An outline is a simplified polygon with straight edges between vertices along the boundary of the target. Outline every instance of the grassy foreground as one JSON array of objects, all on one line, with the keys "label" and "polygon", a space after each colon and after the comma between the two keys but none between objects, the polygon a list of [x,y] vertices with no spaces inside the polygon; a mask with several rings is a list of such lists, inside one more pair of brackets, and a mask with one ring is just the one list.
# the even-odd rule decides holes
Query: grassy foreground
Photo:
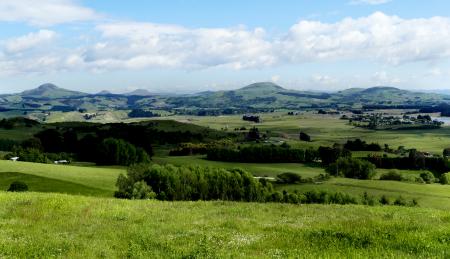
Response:
[{"label": "grassy foreground", "polygon": [[181,202],[133,201],[54,194],[32,193],[15,194],[1,192],[0,197],[0,215],[1,219],[0,238],[0,257],[68,257],[72,258],[95,257],[119,258],[130,257],[298,257],[446,257],[450,256],[450,212],[446,211],[419,208],[312,205],[263,204],[219,202]]}]

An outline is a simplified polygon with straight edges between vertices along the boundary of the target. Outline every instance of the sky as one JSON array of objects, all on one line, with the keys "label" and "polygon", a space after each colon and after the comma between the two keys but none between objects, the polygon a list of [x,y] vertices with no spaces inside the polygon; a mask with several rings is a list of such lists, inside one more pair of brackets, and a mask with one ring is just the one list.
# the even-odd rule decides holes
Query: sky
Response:
[{"label": "sky", "polygon": [[210,90],[236,89],[255,82],[271,81],[286,88],[300,90],[333,91],[354,87],[391,86],[414,90],[450,89],[450,1],[444,0],[290,0],[226,0],[221,1],[199,0],[38,0],[0,0],[0,93],[12,93],[34,88],[41,84],[49,82],[64,88],[93,93],[103,90],[119,93],[139,89],[160,93],[189,93]]}]

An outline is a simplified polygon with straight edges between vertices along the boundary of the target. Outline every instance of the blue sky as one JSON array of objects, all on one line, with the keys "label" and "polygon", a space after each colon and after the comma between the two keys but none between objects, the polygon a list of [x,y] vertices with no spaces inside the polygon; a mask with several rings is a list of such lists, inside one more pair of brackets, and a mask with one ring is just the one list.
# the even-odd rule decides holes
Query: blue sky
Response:
[{"label": "blue sky", "polygon": [[62,0],[0,0],[0,93],[19,92],[49,81],[65,88],[90,92],[95,92],[106,89],[116,93],[142,88],[155,92],[195,92],[207,90],[234,89],[257,81],[273,81],[287,88],[295,89],[332,91],[352,87],[368,87],[378,85],[390,85],[402,88],[426,90],[449,89],[450,69],[450,1],[379,0],[293,1],[246,0],[210,1],[202,0],[144,1],[94,0],[90,1]]}]

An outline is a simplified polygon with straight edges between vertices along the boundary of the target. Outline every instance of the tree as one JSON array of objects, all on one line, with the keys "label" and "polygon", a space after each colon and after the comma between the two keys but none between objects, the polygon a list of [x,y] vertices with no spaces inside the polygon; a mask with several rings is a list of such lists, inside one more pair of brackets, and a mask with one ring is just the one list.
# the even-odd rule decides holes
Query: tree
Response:
[{"label": "tree", "polygon": [[319,156],[325,166],[335,162],[338,158],[343,157],[351,157],[351,153],[349,150],[342,148],[338,146],[332,147],[325,147],[321,146],[318,150]]},{"label": "tree", "polygon": [[108,138],[103,140],[99,148],[97,163],[104,165],[129,165],[137,163],[145,163],[150,161],[150,158],[142,148],[137,148],[133,145],[121,139]]},{"label": "tree", "polygon": [[299,139],[302,141],[310,142],[311,141],[311,137],[307,134],[303,132],[300,132]]}]

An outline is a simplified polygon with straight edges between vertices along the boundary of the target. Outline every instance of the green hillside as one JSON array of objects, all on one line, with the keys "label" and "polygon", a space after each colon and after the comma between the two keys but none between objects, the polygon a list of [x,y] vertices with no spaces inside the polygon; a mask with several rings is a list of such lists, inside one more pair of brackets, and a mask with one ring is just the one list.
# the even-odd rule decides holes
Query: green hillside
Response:
[{"label": "green hillside", "polygon": [[133,201],[52,194],[27,193],[23,194],[0,193],[2,226],[0,230],[0,257],[33,258],[38,257],[89,258],[99,257],[112,258],[239,258],[307,257],[311,258],[326,257],[342,257],[443,258],[450,256],[450,213],[446,211],[416,208],[321,205],[297,205],[218,202],[181,202]]}]

